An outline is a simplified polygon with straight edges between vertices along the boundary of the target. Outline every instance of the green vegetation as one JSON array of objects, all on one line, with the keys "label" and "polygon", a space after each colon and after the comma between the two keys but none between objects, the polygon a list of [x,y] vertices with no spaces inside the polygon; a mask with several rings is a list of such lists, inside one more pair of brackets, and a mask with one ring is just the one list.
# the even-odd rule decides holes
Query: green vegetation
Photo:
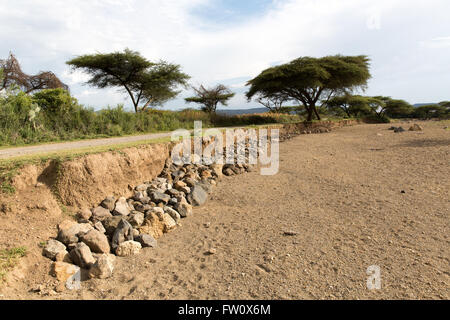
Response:
[{"label": "green vegetation", "polygon": [[24,247],[17,247],[19,248],[6,249],[0,250],[0,281],[4,281],[6,276],[8,272],[14,268],[18,262],[19,258],[20,258],[26,255],[27,249]]},{"label": "green vegetation", "polygon": [[215,113],[219,103],[223,105],[223,106],[227,106],[227,101],[232,98],[235,94],[229,90],[226,86],[220,84],[212,88],[207,89],[202,85],[198,88],[192,87],[196,95],[185,99],[186,102],[189,103],[193,102],[194,103],[201,104],[202,106],[201,110],[210,113]]},{"label": "green vegetation", "polygon": [[320,58],[301,57],[283,65],[272,67],[261,72],[261,74],[247,83],[250,88],[246,95],[249,100],[256,95],[259,100],[294,100],[301,103],[307,114],[306,121],[311,121],[314,114],[319,121],[321,119],[317,105],[325,105],[328,100],[344,92],[352,92],[358,89],[363,89],[367,86],[367,82],[370,77],[369,66],[369,59],[365,55],[357,56],[345,56],[337,55]]},{"label": "green vegetation", "polygon": [[120,105],[114,108],[109,107],[99,111],[84,107],[64,89],[46,89],[32,95],[28,95],[18,90],[10,90],[6,96],[0,98],[0,146],[12,146],[47,142],[106,137],[140,134],[174,130],[181,128],[192,129],[195,120],[202,120],[204,127],[221,126],[232,126],[299,121],[299,117],[286,115],[282,117],[261,115],[241,116],[229,116],[212,114],[200,110],[188,109],[180,111],[167,111],[151,109],[145,110],[138,113],[127,111]]},{"label": "green vegetation", "polygon": [[179,92],[175,90],[179,86],[186,86],[189,76],[181,71],[181,66],[162,61],[155,63],[149,61],[136,52],[125,48],[124,52],[117,52],[106,54],[83,55],[69,61],[66,63],[76,69],[80,69],[86,72],[93,77],[87,83],[99,88],[114,87],[120,87],[128,93],[131,99],[136,112],[145,110],[148,106],[156,106],[161,105],[165,102],[176,97]]}]

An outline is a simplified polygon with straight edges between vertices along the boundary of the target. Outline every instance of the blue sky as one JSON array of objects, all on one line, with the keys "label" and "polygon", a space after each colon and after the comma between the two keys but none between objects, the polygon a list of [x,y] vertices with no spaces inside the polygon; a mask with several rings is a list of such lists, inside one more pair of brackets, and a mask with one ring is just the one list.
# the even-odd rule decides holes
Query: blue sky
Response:
[{"label": "blue sky", "polygon": [[[244,97],[246,81],[268,67],[289,61],[301,56],[320,56],[336,54],[367,54],[371,59],[371,70],[373,77],[369,83],[368,95],[386,95],[416,103],[450,100],[448,85],[450,81],[450,22],[448,15],[450,4],[448,0],[411,1],[401,0],[261,0],[239,1],[233,0],[39,0],[0,0],[0,57],[5,58],[10,51],[14,52],[26,73],[35,73],[42,70],[52,70],[70,86],[72,94],[82,103],[97,109],[120,103],[130,106],[127,96],[114,88],[100,90],[84,85],[86,76],[78,72],[72,73],[64,62],[78,55],[121,50],[127,47],[140,52],[151,61],[162,59],[179,64],[191,77],[191,84],[211,86],[222,82],[237,93],[230,103],[229,108],[247,108],[260,106],[254,102],[248,103]],[[186,108],[183,98],[193,93],[185,89],[179,97],[164,106],[168,109]]]}]

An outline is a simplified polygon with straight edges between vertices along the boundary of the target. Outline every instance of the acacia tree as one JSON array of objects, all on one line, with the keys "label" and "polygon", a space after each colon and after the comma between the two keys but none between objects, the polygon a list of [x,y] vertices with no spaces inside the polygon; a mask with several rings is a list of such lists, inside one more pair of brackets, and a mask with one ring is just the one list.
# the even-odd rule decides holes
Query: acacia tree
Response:
[{"label": "acacia tree", "polygon": [[327,109],[334,110],[339,109],[345,112],[348,117],[357,117],[363,114],[367,114],[371,112],[367,98],[359,95],[355,95],[345,94],[347,95],[333,97],[326,103]]},{"label": "acacia tree", "polygon": [[138,52],[126,49],[122,52],[118,52],[103,54],[83,55],[66,62],[74,69],[80,69],[92,76],[86,83],[99,88],[114,87],[120,87],[129,94],[136,112],[145,110],[149,105],[161,105],[165,102],[175,97],[180,92],[175,90],[180,86],[187,86],[187,81],[190,77],[181,71],[181,67],[175,64],[171,64],[164,61],[154,63],[141,56]]},{"label": "acacia tree", "polygon": [[188,103],[197,103],[202,105],[202,110],[206,112],[211,113],[215,112],[217,107],[219,103],[227,107],[228,100],[232,98],[235,94],[229,89],[225,86],[220,84],[212,88],[205,88],[202,84],[199,88],[193,87],[191,88],[195,91],[195,96],[184,99]]},{"label": "acacia tree", "polygon": [[276,93],[269,95],[265,95],[261,93],[256,99],[257,102],[261,104],[265,107],[271,112],[276,112],[274,113],[281,112],[282,110],[282,106],[285,102],[289,101],[289,97],[282,93]]},{"label": "acacia tree", "polygon": [[369,106],[376,115],[381,119],[385,117],[406,117],[410,115],[414,111],[412,106],[407,102],[403,100],[397,99],[392,99],[391,97],[381,96],[377,96],[373,97],[365,97]]},{"label": "acacia tree", "polygon": [[370,76],[369,67],[369,60],[367,56],[345,56],[338,55],[319,58],[301,57],[286,64],[269,68],[247,83],[250,88],[246,95],[249,100],[257,94],[264,96],[271,96],[275,94],[281,94],[286,96],[291,100],[296,100],[301,103],[307,112],[307,121],[311,121],[314,114],[320,121],[320,116],[317,108],[317,104],[325,105],[328,100],[335,96],[340,94],[345,91],[350,93],[358,89],[365,89]]},{"label": "acacia tree", "polygon": [[10,88],[12,86],[16,86],[26,93],[32,93],[30,92],[46,89],[54,89],[61,88],[68,91],[68,86],[63,83],[55,74],[49,71],[44,71],[34,75],[29,75],[23,72],[17,59],[11,52],[8,59],[2,60],[0,58],[0,68],[2,71],[2,76],[0,79],[0,89]]}]

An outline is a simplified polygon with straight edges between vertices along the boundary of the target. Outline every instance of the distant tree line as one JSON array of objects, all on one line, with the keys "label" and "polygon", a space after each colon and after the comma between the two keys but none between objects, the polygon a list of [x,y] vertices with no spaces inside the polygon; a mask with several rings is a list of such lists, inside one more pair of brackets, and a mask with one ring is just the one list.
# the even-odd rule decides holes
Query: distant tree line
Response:
[{"label": "distant tree line", "polygon": [[[415,108],[406,101],[384,96],[364,96],[357,93],[366,91],[368,80],[372,77],[369,70],[370,60],[366,55],[350,56],[335,55],[319,58],[301,57],[286,63],[263,70],[259,75],[247,82],[248,89],[246,96],[249,102],[253,99],[264,106],[272,113],[299,114],[307,121],[320,120],[323,116],[328,117],[364,118],[371,121],[386,122],[391,118],[442,118],[449,117],[450,102],[446,101],[436,104],[422,106]],[[136,114],[162,105],[180,94],[179,88],[188,88],[190,76],[183,72],[180,65],[163,61],[151,62],[136,51],[126,49],[120,52],[91,54],[76,57],[66,62],[74,70],[78,69],[90,75],[87,84],[100,88],[115,87],[129,95]],[[15,88],[27,94],[34,94],[33,99],[34,103],[46,112],[69,115],[70,111],[64,110],[65,106],[76,104],[68,92],[68,87],[50,71],[42,72],[33,76],[28,75],[23,72],[15,56],[11,53],[8,59],[0,60],[0,90]],[[203,112],[214,114],[219,105],[226,106],[235,95],[229,88],[222,84],[207,88],[203,85],[190,87],[194,92],[193,96],[186,98],[184,102],[200,104]],[[54,101],[59,99],[66,102],[58,104]],[[295,103],[295,107],[286,106]],[[67,102],[72,99],[72,103]]]}]

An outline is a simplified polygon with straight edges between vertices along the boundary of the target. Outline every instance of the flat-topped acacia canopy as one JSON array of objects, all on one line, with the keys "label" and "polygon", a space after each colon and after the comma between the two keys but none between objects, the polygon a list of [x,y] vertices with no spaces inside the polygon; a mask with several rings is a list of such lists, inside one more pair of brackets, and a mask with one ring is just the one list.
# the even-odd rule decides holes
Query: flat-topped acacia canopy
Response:
[{"label": "flat-topped acacia canopy", "polygon": [[308,114],[307,120],[311,121],[314,113],[319,120],[321,119],[316,107],[317,103],[324,103],[333,97],[343,92],[352,92],[358,89],[366,89],[368,79],[371,77],[369,70],[369,59],[366,55],[354,56],[348,56],[336,55],[319,58],[307,57],[300,57],[288,63],[266,69],[253,79],[246,83],[250,88],[246,95],[249,100],[256,95],[267,98],[281,94],[291,100],[295,100],[303,104]]}]

